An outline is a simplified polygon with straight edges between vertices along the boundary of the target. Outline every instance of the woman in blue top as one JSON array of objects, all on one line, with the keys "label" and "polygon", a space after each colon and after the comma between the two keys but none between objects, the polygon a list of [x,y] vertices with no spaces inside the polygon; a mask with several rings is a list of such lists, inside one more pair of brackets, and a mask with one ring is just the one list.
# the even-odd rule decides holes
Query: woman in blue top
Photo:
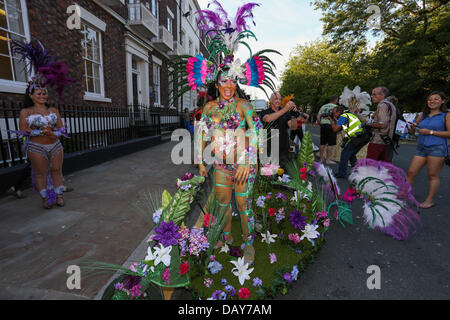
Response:
[{"label": "woman in blue top", "polygon": [[410,122],[410,134],[414,134],[414,130],[417,130],[419,134],[416,153],[412,160],[407,174],[408,178],[408,182],[412,185],[416,176],[427,163],[428,167],[429,187],[429,192],[425,201],[420,204],[420,208],[426,209],[434,206],[434,197],[439,189],[440,183],[439,175],[444,163],[444,159],[448,156],[448,150],[447,139],[450,138],[450,115],[447,111],[446,105],[446,97],[444,93],[436,91],[428,95],[427,106],[424,110],[422,115],[416,124]]}]

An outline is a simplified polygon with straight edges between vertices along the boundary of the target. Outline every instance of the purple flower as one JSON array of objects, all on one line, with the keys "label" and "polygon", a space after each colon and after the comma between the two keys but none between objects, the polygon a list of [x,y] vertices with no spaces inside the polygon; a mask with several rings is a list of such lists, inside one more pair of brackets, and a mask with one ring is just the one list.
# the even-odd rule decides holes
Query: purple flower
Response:
[{"label": "purple flower", "polygon": [[273,263],[277,262],[277,258],[275,254],[276,253],[271,253],[269,254],[270,262],[272,265]]},{"label": "purple flower", "polygon": [[295,209],[294,210],[290,212],[289,220],[292,226],[296,229],[302,230],[306,225],[306,217],[302,216],[302,213],[299,211]]},{"label": "purple flower", "polygon": [[227,64],[228,64],[234,61],[234,55],[227,55],[224,60],[224,63]]},{"label": "purple flower", "polygon": [[131,290],[131,289],[139,284],[141,280],[141,277],[139,276],[135,276],[127,275],[124,279],[123,284],[123,288],[127,290]]},{"label": "purple flower", "polygon": [[[212,297],[213,300],[223,300],[219,298],[224,295],[221,295],[225,293],[222,291],[222,290],[217,290],[213,292]],[[226,298],[226,294],[225,294],[225,298]]]},{"label": "purple flower", "polygon": [[227,285],[227,281],[225,278],[221,280],[221,284],[225,286]]},{"label": "purple flower", "polygon": [[179,227],[175,225],[173,221],[168,222],[170,223],[162,222],[161,221],[160,227],[155,228],[156,235],[153,240],[158,240],[160,244],[161,244],[166,247],[173,245],[177,245],[178,243],[178,239],[180,239],[182,235],[178,232],[179,228]]},{"label": "purple flower", "polygon": [[231,285],[227,285],[224,289],[227,294],[232,297],[236,294],[236,292],[235,288]]},{"label": "purple flower", "polygon": [[253,279],[253,286],[255,287],[262,286],[262,280],[257,277]]},{"label": "purple flower", "polygon": [[281,193],[277,193],[275,197],[277,198],[281,198],[282,199],[287,200],[287,198],[285,194]]},{"label": "purple flower", "polygon": [[181,181],[186,181],[190,180],[194,178],[194,174],[190,173],[186,173],[181,179]]},{"label": "purple flower", "polygon": [[120,283],[116,283],[114,286],[115,290],[122,290],[124,288],[123,284],[119,282]]},{"label": "purple flower", "polygon": [[291,283],[292,283],[293,280],[292,275],[290,272],[287,272],[283,274],[283,277],[286,282]]},{"label": "purple flower", "polygon": [[242,257],[242,253],[239,247],[231,247],[230,250],[230,255],[234,257]]}]

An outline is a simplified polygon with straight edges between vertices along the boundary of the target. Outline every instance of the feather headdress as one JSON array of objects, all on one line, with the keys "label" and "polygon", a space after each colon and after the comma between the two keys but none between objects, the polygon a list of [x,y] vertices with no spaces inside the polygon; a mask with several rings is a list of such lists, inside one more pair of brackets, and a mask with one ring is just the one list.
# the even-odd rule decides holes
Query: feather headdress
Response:
[{"label": "feather headdress", "polygon": [[361,92],[360,86],[356,86],[352,91],[347,87],[345,87],[343,92],[340,97],[339,104],[343,105],[352,111],[354,108],[358,108],[362,110],[368,111],[371,104],[371,99],[370,95],[366,92]]},{"label": "feather headdress", "polygon": [[[196,12],[198,28],[204,32],[204,37],[212,37],[208,47],[208,57],[196,56],[181,56],[173,61],[171,74],[175,85],[173,91],[178,91],[172,95],[173,101],[190,90],[195,90],[201,86],[216,82],[221,70],[229,70],[228,75],[238,80],[240,84],[261,88],[268,97],[265,86],[274,92],[276,86],[271,77],[276,77],[274,70],[275,64],[265,55],[269,53],[281,54],[277,50],[266,49],[253,54],[249,44],[245,40],[249,38],[258,39],[249,29],[248,23],[255,25],[253,11],[256,7],[261,6],[257,3],[247,3],[238,8],[235,16],[231,19],[218,0],[213,0],[208,4],[208,8]],[[238,59],[234,60],[234,55],[241,44],[249,48],[250,58],[242,62]]]},{"label": "feather headdress", "polygon": [[391,164],[379,161],[368,159],[360,159],[352,170],[349,180],[361,196],[359,197],[364,200],[364,218],[371,228],[380,230],[386,234],[393,237],[398,240],[406,240],[409,236],[417,231],[421,224],[421,219],[414,209],[418,204],[412,193],[412,189],[406,178],[404,171]]},{"label": "feather headdress", "polygon": [[76,82],[74,80],[67,77],[68,67],[62,62],[55,61],[39,40],[27,42],[23,41],[18,41],[12,40],[12,47],[14,54],[20,56],[20,61],[24,61],[29,71],[34,72],[34,75],[29,83],[30,91],[35,88],[44,88],[47,86],[55,87],[59,97],[62,101],[62,92],[67,84]]}]

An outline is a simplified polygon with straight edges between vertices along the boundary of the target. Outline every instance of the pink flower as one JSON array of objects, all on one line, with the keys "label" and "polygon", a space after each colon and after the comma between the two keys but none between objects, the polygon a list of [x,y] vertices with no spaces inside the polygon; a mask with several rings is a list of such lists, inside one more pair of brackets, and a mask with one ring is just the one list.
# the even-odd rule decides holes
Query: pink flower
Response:
[{"label": "pink flower", "polygon": [[134,286],[130,291],[130,296],[133,300],[133,298],[141,296],[142,292],[141,291],[142,285],[139,284],[139,285]]},{"label": "pink flower", "polygon": [[131,271],[136,272],[137,272],[137,268],[139,264],[140,263],[134,262],[136,263],[131,264],[129,268]]},{"label": "pink flower", "polygon": [[317,212],[316,214],[319,219],[322,218],[327,218],[328,216],[328,212],[326,211],[322,211],[324,212]]},{"label": "pink flower", "polygon": [[166,281],[169,286],[170,284],[170,269],[168,268],[167,267],[162,275],[162,278]]},{"label": "pink flower", "polygon": [[213,283],[213,279],[209,278],[205,278],[204,281],[204,285],[209,288],[212,284]]},{"label": "pink flower", "polygon": [[328,218],[324,220],[323,223],[324,227],[329,227],[330,223],[330,219]]},{"label": "pink flower", "polygon": [[288,235],[288,239],[292,241],[296,244],[298,244],[300,242],[300,238],[299,234],[295,233],[296,234],[290,234]]},{"label": "pink flower", "polygon": [[357,193],[356,189],[352,188],[350,188],[346,190],[342,197],[344,201],[350,203],[354,200],[360,196]]}]

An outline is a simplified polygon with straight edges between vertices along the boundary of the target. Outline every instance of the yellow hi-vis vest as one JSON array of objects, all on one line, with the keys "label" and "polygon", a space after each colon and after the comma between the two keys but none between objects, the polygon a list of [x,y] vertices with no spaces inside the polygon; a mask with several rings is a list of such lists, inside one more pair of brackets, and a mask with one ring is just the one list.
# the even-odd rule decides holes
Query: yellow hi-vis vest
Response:
[{"label": "yellow hi-vis vest", "polygon": [[342,126],[346,137],[352,138],[363,131],[361,124],[362,126],[362,124],[358,117],[350,113],[345,113],[340,116],[347,118],[349,120],[348,123]]}]

